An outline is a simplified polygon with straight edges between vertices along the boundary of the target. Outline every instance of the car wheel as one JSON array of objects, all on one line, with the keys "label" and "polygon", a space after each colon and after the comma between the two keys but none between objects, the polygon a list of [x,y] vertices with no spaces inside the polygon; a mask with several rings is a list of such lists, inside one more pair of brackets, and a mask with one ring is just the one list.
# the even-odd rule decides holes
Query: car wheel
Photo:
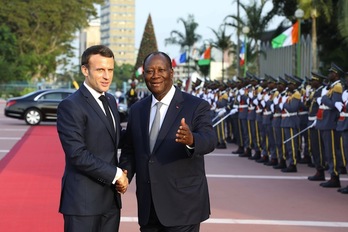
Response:
[{"label": "car wheel", "polygon": [[24,116],[25,122],[30,125],[37,125],[41,122],[42,118],[42,114],[39,110],[35,109],[30,109],[28,110],[27,110]]}]

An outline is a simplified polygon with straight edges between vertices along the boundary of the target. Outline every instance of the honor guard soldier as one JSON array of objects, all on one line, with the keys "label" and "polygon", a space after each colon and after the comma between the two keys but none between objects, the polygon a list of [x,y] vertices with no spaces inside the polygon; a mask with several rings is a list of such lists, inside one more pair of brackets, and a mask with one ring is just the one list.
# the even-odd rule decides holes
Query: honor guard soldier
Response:
[{"label": "honor guard soldier", "polygon": [[312,72],[312,75],[310,79],[310,84],[311,88],[309,92],[310,92],[307,104],[309,108],[308,118],[308,122],[307,126],[310,127],[309,132],[309,149],[314,165],[316,169],[316,173],[312,176],[308,176],[308,180],[313,181],[325,181],[325,169],[326,159],[323,152],[324,152],[322,140],[320,138],[320,132],[317,128],[313,126],[317,119],[317,113],[319,109],[319,105],[316,100],[321,97],[321,93],[324,86],[322,81],[327,78],[320,74]]},{"label": "honor guard soldier", "polygon": [[292,172],[297,172],[297,156],[299,148],[298,138],[293,137],[299,132],[299,123],[300,125],[298,114],[299,107],[301,99],[301,95],[298,90],[298,88],[302,81],[290,75],[285,74],[285,78],[289,83],[288,88],[288,92],[287,97],[282,98],[282,103],[280,103],[280,107],[282,110],[282,117],[281,126],[284,130],[285,146],[288,166],[280,170],[285,173]]},{"label": "honor guard soldier", "polygon": [[339,117],[339,111],[336,109],[335,104],[342,101],[342,86],[340,82],[340,79],[343,74],[342,69],[333,63],[329,71],[328,78],[330,83],[327,87],[322,89],[322,93],[320,98],[317,98],[317,100],[319,107],[317,114],[316,128],[320,130],[320,134],[324,147],[324,153],[326,157],[329,167],[329,172],[331,177],[329,181],[321,183],[320,186],[325,187],[335,187],[337,188],[341,186],[339,177],[340,173],[339,169],[342,165],[342,159],[339,148],[339,135],[336,129],[337,125],[337,121]]},{"label": "honor guard soldier", "polygon": [[[337,103],[337,104],[336,108],[341,109],[340,112],[340,116],[337,123],[337,131],[341,131],[341,137],[340,141],[342,149],[343,154],[344,152],[345,158],[346,163],[348,159],[348,73],[346,73],[344,81],[345,87],[345,89],[342,94],[342,102]],[[340,192],[344,194],[348,194],[348,186],[343,188],[338,189],[338,192]]]}]

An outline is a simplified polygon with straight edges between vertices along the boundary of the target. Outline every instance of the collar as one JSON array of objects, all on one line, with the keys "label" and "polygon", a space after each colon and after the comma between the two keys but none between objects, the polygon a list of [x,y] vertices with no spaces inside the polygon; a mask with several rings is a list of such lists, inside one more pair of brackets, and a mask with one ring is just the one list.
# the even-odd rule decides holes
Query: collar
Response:
[{"label": "collar", "polygon": [[[176,88],[172,85],[171,89],[169,91],[164,97],[164,98],[160,101],[164,104],[168,106],[169,106],[170,103],[174,96]],[[152,99],[151,108],[158,102],[159,102],[152,94]]]},{"label": "collar", "polygon": [[100,93],[95,90],[86,84],[86,82],[83,83],[84,85],[96,100],[98,100],[101,95],[105,95],[105,93]]}]

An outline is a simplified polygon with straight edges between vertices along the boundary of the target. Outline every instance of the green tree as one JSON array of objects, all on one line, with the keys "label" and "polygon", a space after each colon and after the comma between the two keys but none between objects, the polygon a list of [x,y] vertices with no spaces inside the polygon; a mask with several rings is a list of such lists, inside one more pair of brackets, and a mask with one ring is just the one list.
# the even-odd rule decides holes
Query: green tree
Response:
[{"label": "green tree", "polygon": [[222,83],[224,80],[224,76],[226,69],[225,71],[224,64],[224,58],[226,53],[229,54],[233,51],[233,44],[231,40],[231,38],[232,34],[227,35],[226,32],[226,24],[222,24],[224,25],[220,25],[218,31],[215,30],[211,28],[212,32],[214,33],[215,37],[216,40],[213,40],[211,44],[212,46],[222,51]]},{"label": "green tree", "polygon": [[178,22],[182,22],[182,23],[184,27],[184,33],[177,30],[175,30],[171,31],[170,36],[170,37],[165,39],[165,45],[179,45],[181,51],[185,51],[184,50],[186,46],[190,52],[192,48],[195,43],[201,40],[201,35],[197,34],[196,31],[199,25],[195,20],[193,15],[189,13],[187,20],[180,18],[179,17]]},{"label": "green tree", "polygon": [[338,22],[338,28],[341,35],[344,39],[347,45],[348,43],[348,1],[344,0],[340,0],[338,3],[338,8],[337,6],[338,12],[338,18],[340,19]]},{"label": "green tree", "polygon": [[[226,24],[236,29],[237,30],[242,31],[242,28],[246,26],[249,27],[250,31],[247,35],[248,39],[247,44],[247,48],[248,66],[253,63],[257,67],[257,71],[259,74],[259,67],[258,58],[260,53],[259,48],[259,42],[263,34],[266,30],[270,22],[276,13],[276,9],[273,9],[268,12],[265,12],[265,7],[269,0],[263,0],[259,1],[257,0],[253,0],[248,4],[240,3],[240,6],[243,10],[245,14],[245,18],[240,18],[235,15],[229,15],[225,17]],[[235,55],[239,55],[238,53]]]},{"label": "green tree", "polygon": [[[157,41],[156,38],[152,21],[151,15],[149,14],[145,27],[140,46],[135,66],[132,75],[132,80],[136,79],[135,78],[135,73],[138,68],[142,65],[145,58],[149,53],[153,52],[158,51]],[[139,80],[143,80],[140,77]]]},{"label": "green tree", "polygon": [[102,3],[102,0],[86,0],[72,1],[50,0],[49,3],[45,0],[32,0],[28,1],[18,0],[0,0],[0,22],[6,22],[12,34],[14,34],[17,40],[18,54],[17,64],[25,68],[25,78],[32,79],[43,77],[55,72],[56,66],[60,63],[59,58],[63,55],[72,56],[72,49],[71,42],[74,38],[74,33],[80,29],[86,26],[89,18],[98,15],[94,7],[93,3]]},{"label": "green tree", "polygon": [[299,6],[304,12],[304,19],[308,19],[310,18],[312,23],[311,30],[311,35],[312,57],[312,71],[317,72],[318,70],[318,61],[317,56],[318,58],[317,49],[317,18],[321,16],[323,16],[326,21],[326,22],[330,22],[333,8],[331,0],[298,0]]}]

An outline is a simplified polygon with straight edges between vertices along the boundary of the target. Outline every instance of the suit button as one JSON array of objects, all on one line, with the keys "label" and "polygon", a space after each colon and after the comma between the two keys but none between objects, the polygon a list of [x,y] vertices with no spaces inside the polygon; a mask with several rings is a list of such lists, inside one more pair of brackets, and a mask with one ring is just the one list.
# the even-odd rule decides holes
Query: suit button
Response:
[{"label": "suit button", "polygon": [[148,179],[147,183],[150,184],[150,181]]}]

